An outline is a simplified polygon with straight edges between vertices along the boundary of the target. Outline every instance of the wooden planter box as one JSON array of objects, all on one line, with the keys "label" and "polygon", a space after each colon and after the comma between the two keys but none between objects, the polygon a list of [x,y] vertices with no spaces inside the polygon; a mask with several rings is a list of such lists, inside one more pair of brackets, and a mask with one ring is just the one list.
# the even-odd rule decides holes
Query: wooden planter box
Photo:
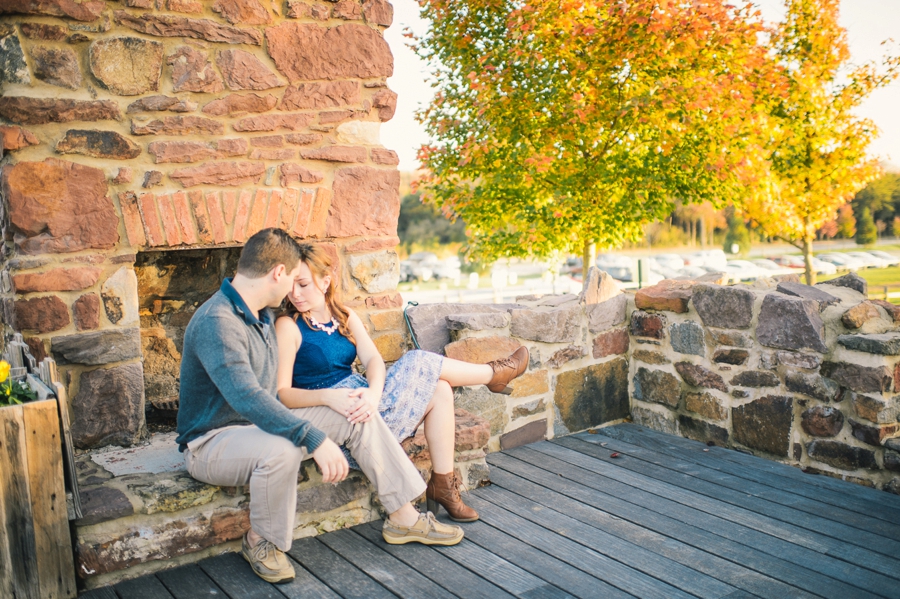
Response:
[{"label": "wooden planter box", "polygon": [[73,555],[66,505],[60,426],[56,399],[0,408],[0,512],[4,520],[0,525],[0,597],[14,597],[18,599],[56,599],[76,597]]}]

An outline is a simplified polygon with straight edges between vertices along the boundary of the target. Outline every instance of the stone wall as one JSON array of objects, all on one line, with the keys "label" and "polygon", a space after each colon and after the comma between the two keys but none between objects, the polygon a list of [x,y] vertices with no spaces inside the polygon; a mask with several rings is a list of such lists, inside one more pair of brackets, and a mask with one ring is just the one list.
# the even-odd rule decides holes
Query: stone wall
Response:
[{"label": "stone wall", "polygon": [[630,390],[633,421],[655,429],[741,450],[798,466],[806,470],[900,493],[900,394],[900,306],[866,298],[866,281],[852,274],[810,288],[795,281],[761,281],[751,286],[730,286],[668,281],[637,292],[629,321],[631,344]]},{"label": "stone wall", "polygon": [[0,314],[6,327],[23,332],[37,359],[49,354],[59,361],[73,407],[73,437],[80,448],[133,443],[145,436],[143,352],[150,344],[174,352],[162,329],[143,322],[156,314],[140,306],[135,265],[141,251],[239,247],[251,234],[266,226],[281,226],[298,237],[322,241],[337,259],[347,301],[362,313],[386,359],[396,359],[407,347],[399,311],[396,223],[399,211],[397,155],[380,144],[379,125],[393,116],[397,96],[385,86],[394,64],[382,32],[392,21],[392,8],[386,0],[341,0],[337,2],[245,0],[127,0],[117,1],[15,0],[0,3],[0,132],[2,142],[0,278]]},{"label": "stone wall", "polygon": [[627,298],[605,273],[593,269],[582,294],[538,297],[519,297],[515,304],[428,304],[409,309],[410,322],[421,348],[472,363],[482,363],[506,357],[523,344],[530,349],[531,361],[525,374],[511,383],[513,391],[510,395],[496,394],[481,386],[456,388],[456,406],[487,419],[491,425],[490,452],[567,434],[629,417],[628,380],[629,369],[628,356],[630,342],[625,322]]},{"label": "stone wall", "polygon": [[867,298],[866,281],[852,274],[812,287],[800,284],[796,277],[760,281],[752,285],[723,286],[713,276],[697,281],[666,281],[631,295],[618,292],[606,275],[594,269],[581,295],[519,297],[514,305],[434,304],[409,308],[410,322],[422,348],[476,364],[506,356],[523,344],[533,356],[527,373],[514,382],[511,396],[495,394],[481,386],[456,389],[456,405],[487,419],[491,425],[491,452],[627,419],[658,430],[745,451],[798,466],[804,469],[900,494],[900,306]]}]

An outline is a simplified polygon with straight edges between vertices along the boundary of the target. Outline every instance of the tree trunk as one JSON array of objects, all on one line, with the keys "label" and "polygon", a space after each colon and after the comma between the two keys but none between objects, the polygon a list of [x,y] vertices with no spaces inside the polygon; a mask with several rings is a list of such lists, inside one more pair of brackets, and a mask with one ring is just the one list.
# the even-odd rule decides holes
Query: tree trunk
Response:
[{"label": "tree trunk", "polygon": [[594,265],[596,260],[596,244],[591,240],[584,240],[582,259],[583,260],[582,271],[582,280],[586,282],[590,267]]},{"label": "tree trunk", "polygon": [[805,230],[803,240],[803,250],[805,270],[806,285],[814,285],[816,281],[816,273],[812,266],[812,253],[814,237],[814,231],[811,230],[810,220],[808,216],[805,219]]}]

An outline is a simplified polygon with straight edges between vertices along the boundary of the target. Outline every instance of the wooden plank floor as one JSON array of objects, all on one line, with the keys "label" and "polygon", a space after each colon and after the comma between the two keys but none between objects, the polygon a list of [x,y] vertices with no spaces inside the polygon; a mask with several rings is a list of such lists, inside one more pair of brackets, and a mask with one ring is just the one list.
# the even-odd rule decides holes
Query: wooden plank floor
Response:
[{"label": "wooden plank floor", "polygon": [[587,597],[610,598],[759,598],[900,599],[900,497],[822,476],[807,475],[794,468],[740,453],[625,424],[489,455],[493,485],[470,492],[468,500],[482,515],[477,523],[463,524],[467,538],[456,547],[390,546],[382,541],[379,522],[296,541],[290,552],[298,577],[288,585],[270,585],[257,578],[238,554],[228,554],[83,594],[89,599],[299,598],[459,597],[476,599]]}]

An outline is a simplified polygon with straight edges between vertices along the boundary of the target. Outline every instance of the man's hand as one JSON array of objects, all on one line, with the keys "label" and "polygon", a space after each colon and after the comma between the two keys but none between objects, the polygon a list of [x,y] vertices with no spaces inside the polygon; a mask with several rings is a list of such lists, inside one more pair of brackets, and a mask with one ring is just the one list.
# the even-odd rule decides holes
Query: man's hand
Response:
[{"label": "man's hand", "polygon": [[311,454],[313,458],[318,465],[322,472],[323,482],[330,483],[337,483],[343,480],[347,477],[349,470],[349,465],[343,453],[337,444],[327,437],[324,442]]}]

